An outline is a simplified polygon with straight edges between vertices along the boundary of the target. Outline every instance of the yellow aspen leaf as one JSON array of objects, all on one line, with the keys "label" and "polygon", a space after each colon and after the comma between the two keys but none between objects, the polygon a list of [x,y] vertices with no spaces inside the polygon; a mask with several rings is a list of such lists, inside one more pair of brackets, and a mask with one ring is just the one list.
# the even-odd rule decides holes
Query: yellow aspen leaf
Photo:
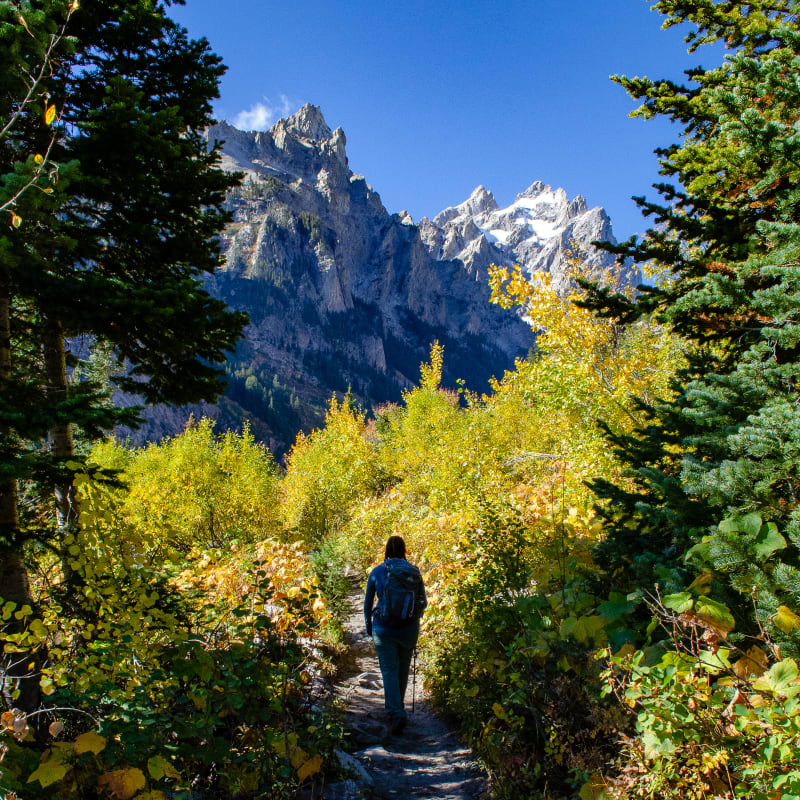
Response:
[{"label": "yellow aspen leaf", "polygon": [[22,218],[18,215],[16,213],[12,213],[11,218],[12,226],[15,228],[19,228],[22,222]]},{"label": "yellow aspen leaf", "polygon": [[773,621],[778,628],[785,633],[789,633],[800,628],[800,617],[786,606],[782,605],[778,609]]},{"label": "yellow aspen leaf", "polygon": [[493,703],[492,709],[495,715],[500,719],[507,720],[508,716],[506,711],[501,704],[497,703]]},{"label": "yellow aspen leaf", "polygon": [[106,738],[92,731],[79,735],[75,741],[75,752],[78,754],[89,752],[96,754],[100,753],[106,746]]},{"label": "yellow aspen leaf", "polygon": [[299,769],[302,764],[308,759],[308,755],[301,747],[296,747],[290,750],[289,760],[295,769]]},{"label": "yellow aspen leaf", "polygon": [[40,680],[40,686],[42,693],[48,696],[54,693],[56,689],[55,683],[52,678],[46,677],[42,677]]},{"label": "yellow aspen leaf", "polygon": [[56,111],[55,106],[52,104],[46,107],[44,116],[46,125],[51,125],[55,119]]},{"label": "yellow aspen leaf", "polygon": [[28,777],[27,782],[39,781],[40,785],[44,788],[63,779],[67,772],[67,767],[60,763],[52,761],[45,761]]},{"label": "yellow aspen leaf", "polygon": [[305,761],[298,769],[297,772],[298,780],[302,782],[312,775],[313,775],[320,771],[323,761],[321,754]]},{"label": "yellow aspen leaf", "polygon": [[40,154],[36,153],[34,157],[34,161],[37,165],[41,165],[44,161],[44,157]]},{"label": "yellow aspen leaf", "polygon": [[733,667],[734,671],[738,677],[744,679],[751,675],[759,677],[766,671],[768,660],[766,655],[758,646],[752,646],[743,657],[736,661]]},{"label": "yellow aspen leaf", "polygon": [[129,800],[139,791],[145,788],[146,780],[143,772],[137,768],[128,768],[105,773],[98,778],[98,789],[107,791],[117,800]]}]

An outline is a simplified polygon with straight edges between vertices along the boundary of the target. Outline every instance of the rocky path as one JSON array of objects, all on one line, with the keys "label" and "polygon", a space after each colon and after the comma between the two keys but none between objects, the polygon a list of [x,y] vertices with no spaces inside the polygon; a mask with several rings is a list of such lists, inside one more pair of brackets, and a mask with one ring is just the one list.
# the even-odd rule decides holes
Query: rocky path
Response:
[{"label": "rocky path", "polygon": [[455,734],[434,712],[423,692],[421,676],[417,674],[414,709],[411,713],[412,683],[410,679],[406,699],[409,721],[403,734],[387,738],[384,734],[383,690],[377,658],[371,640],[364,632],[361,591],[355,586],[350,598],[351,613],[346,626],[346,640],[349,647],[349,661],[342,670],[336,692],[343,702],[350,754],[340,753],[340,759],[353,778],[334,787],[325,796],[331,800],[353,800],[359,798],[386,800],[417,798],[424,800],[475,800],[486,795],[486,779],[476,766],[472,753],[464,747]]}]

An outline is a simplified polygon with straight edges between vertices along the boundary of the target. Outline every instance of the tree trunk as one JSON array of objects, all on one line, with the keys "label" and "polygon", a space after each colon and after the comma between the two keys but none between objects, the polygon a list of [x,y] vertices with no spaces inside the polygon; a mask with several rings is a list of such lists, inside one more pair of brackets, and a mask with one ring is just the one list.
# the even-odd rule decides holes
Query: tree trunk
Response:
[{"label": "tree trunk", "polygon": [[[0,600],[14,602],[17,608],[27,605],[34,608],[27,572],[22,555],[16,479],[11,478],[0,483]],[[19,708],[28,714],[39,707],[41,698],[38,677],[38,667],[28,673],[30,658],[21,658],[19,654],[5,654],[0,646],[0,692],[7,705]],[[12,363],[10,317],[11,296],[8,282],[0,282],[0,396],[4,395],[11,376]],[[23,624],[12,615],[10,620],[0,627],[10,633],[20,632]],[[0,451],[0,457],[7,459],[12,455],[8,449]],[[5,438],[11,434],[10,429],[0,429],[0,437]],[[19,688],[19,696],[13,699],[12,690]]]},{"label": "tree trunk", "polygon": [[[58,320],[51,319],[46,321],[43,345],[43,352],[47,387],[48,403],[52,409],[66,399],[68,391],[65,351],[65,344],[62,326]],[[70,564],[70,558],[65,541],[67,534],[75,529],[78,513],[72,478],[68,476],[62,480],[57,480],[54,489],[55,510],[64,583],[67,588],[74,585],[76,576]],[[68,461],[74,457],[74,447],[70,423],[53,424],[49,432],[51,454],[56,462]]]}]

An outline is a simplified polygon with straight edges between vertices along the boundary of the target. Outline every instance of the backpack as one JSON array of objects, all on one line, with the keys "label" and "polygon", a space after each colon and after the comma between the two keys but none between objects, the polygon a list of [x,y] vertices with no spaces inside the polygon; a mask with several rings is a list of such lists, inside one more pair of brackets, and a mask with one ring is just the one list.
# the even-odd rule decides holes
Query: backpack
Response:
[{"label": "backpack", "polygon": [[399,560],[391,564],[385,561],[386,575],[382,592],[375,610],[375,615],[380,622],[391,627],[397,627],[406,625],[415,621],[420,617],[423,609],[419,601],[422,587],[422,580],[421,575],[417,567],[404,560]]}]

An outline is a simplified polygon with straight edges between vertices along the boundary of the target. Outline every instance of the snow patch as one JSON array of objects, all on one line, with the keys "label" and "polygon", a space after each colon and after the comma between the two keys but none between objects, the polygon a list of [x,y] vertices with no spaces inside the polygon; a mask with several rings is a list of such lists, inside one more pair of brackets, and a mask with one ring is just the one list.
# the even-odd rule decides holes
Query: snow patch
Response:
[{"label": "snow patch", "polygon": [[560,228],[555,222],[539,219],[531,219],[527,221],[529,227],[537,237],[541,240],[549,239],[556,235],[556,234]]},{"label": "snow patch", "polygon": [[518,207],[530,209],[535,209],[542,205],[547,205],[552,206],[559,205],[560,201],[551,189],[533,197],[519,197],[512,205],[512,207]]},{"label": "snow patch", "polygon": [[490,230],[482,229],[489,241],[493,243],[498,242],[504,246],[511,234],[504,230],[495,228]]}]

